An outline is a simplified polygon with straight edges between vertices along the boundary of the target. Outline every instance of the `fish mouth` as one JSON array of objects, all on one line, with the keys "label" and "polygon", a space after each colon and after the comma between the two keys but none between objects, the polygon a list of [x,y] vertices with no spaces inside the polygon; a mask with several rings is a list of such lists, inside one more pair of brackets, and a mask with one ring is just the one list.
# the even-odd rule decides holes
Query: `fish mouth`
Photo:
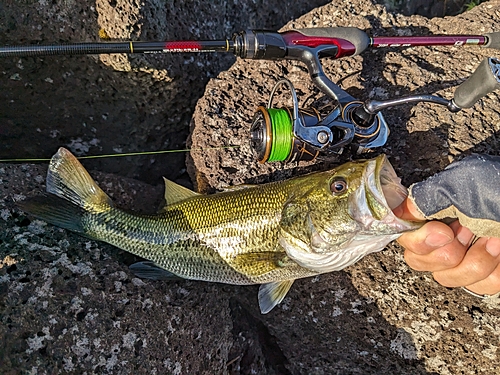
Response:
[{"label": "fish mouth", "polygon": [[364,176],[364,181],[365,196],[367,207],[373,217],[377,220],[381,220],[388,215],[392,215],[392,210],[397,207],[405,200],[408,195],[408,190],[401,184],[401,180],[397,175],[392,166],[385,155],[381,155],[374,159],[367,164]]},{"label": "fish mouth", "polygon": [[392,210],[400,205],[405,200],[408,195],[408,191],[406,187],[401,184],[401,178],[397,176],[397,174],[385,155],[381,155],[376,160],[376,170],[375,174],[379,176],[376,178],[378,190],[382,192],[382,196],[385,200],[388,207]]},{"label": "fish mouth", "polygon": [[399,218],[394,214],[393,210],[401,204],[405,200],[408,195],[408,190],[401,184],[401,180],[397,175],[392,166],[385,155],[381,155],[368,161],[363,172],[360,185],[355,193],[350,198],[349,212],[351,216],[360,226],[360,232],[357,234],[371,236],[375,233],[380,234],[397,234],[406,231],[416,229],[422,225],[422,222],[407,221]]}]

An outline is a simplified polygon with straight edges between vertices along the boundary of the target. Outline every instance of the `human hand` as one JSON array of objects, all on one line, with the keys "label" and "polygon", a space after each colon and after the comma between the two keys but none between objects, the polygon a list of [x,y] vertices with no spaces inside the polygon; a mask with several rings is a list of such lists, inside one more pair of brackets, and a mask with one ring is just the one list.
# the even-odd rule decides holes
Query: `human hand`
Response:
[{"label": "human hand", "polygon": [[[475,237],[471,230],[461,225],[458,220],[448,225],[439,221],[429,221],[416,231],[404,233],[397,241],[405,248],[404,258],[410,267],[419,271],[430,271],[437,282],[448,287],[464,287],[474,293],[481,295],[491,295],[500,292],[500,239],[493,237],[481,237],[474,241]],[[411,199],[406,199],[400,206],[394,209],[396,216],[409,220],[425,220]]]}]

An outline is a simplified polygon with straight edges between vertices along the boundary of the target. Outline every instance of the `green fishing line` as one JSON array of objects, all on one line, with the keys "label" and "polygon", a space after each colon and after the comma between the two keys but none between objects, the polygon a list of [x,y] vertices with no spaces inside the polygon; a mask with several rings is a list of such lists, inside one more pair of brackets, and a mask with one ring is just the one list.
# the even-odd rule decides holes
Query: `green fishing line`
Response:
[{"label": "green fishing line", "polygon": [[[196,151],[217,150],[222,149],[239,148],[239,145],[235,145],[231,146],[225,146],[215,147],[199,148],[168,150],[153,151],[137,152],[124,153],[108,154],[85,156],[80,156],[76,158],[80,160],[85,159],[96,159],[100,158],[121,157],[132,156],[155,155],[169,153],[187,152]],[[46,162],[51,160],[51,158],[12,158],[10,159],[0,159],[0,163],[15,162]]]},{"label": "green fishing line", "polygon": [[270,153],[268,160],[269,162],[276,161],[283,161],[287,159],[291,152],[293,141],[293,125],[291,119],[287,110],[283,109],[268,108],[268,112],[271,119],[272,137],[272,141]]}]

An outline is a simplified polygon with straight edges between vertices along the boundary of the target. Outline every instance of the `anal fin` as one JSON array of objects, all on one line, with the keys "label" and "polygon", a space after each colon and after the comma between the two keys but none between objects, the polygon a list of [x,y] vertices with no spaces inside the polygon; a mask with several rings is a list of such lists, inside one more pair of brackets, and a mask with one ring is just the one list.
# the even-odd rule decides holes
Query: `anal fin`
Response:
[{"label": "anal fin", "polygon": [[137,277],[142,278],[154,280],[180,280],[184,279],[160,267],[155,263],[151,261],[144,261],[131,264],[129,268]]},{"label": "anal fin", "polygon": [[264,284],[260,286],[258,294],[259,306],[262,314],[266,314],[270,311],[283,300],[286,295],[293,284],[294,279],[277,282],[272,282]]}]

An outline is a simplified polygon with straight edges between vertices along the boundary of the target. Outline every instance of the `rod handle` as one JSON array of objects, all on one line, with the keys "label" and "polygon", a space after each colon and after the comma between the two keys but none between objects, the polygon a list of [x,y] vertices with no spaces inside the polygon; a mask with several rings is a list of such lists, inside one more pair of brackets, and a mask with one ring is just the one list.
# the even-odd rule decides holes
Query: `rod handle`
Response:
[{"label": "rod handle", "polygon": [[490,57],[483,60],[473,74],[455,90],[453,102],[460,108],[470,108],[480,99],[486,95],[500,88],[500,59]]}]

